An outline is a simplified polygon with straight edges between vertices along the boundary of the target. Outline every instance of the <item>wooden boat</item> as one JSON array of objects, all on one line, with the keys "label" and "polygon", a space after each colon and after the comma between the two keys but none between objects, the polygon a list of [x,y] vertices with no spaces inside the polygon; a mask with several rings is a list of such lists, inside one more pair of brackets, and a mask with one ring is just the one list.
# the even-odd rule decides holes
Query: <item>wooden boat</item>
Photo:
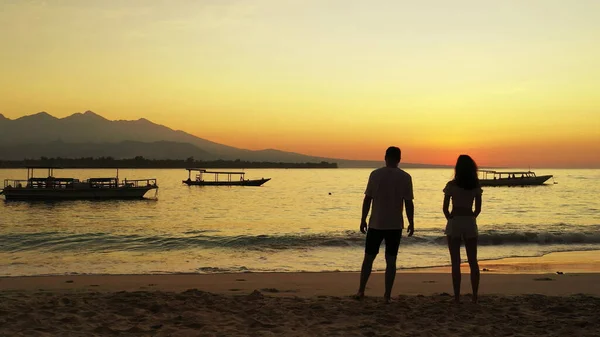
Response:
[{"label": "wooden boat", "polygon": [[541,185],[554,176],[551,175],[536,176],[533,171],[515,171],[505,172],[490,170],[478,170],[482,175],[480,182],[480,186],[518,186]]},{"label": "wooden boat", "polygon": [[54,177],[54,168],[43,168],[48,170],[48,176],[42,178],[34,176],[34,168],[30,167],[27,170],[27,180],[6,179],[4,182],[4,188],[0,194],[4,195],[6,200],[20,200],[24,201],[33,200],[41,200],[45,201],[56,200],[96,200],[119,199],[143,199],[145,194],[149,191],[158,189],[156,179],[124,180],[120,182],[117,169],[117,177],[101,178],[92,178],[82,181],[72,178],[58,178]]},{"label": "wooden boat", "polygon": [[[248,179],[245,179],[245,172],[235,172],[213,171],[208,171],[204,169],[188,168],[188,179],[181,181],[189,186],[261,186],[272,178],[264,178],[252,180]],[[204,176],[208,174],[214,174],[214,180],[205,180]],[[196,175],[194,180],[192,180],[192,172],[198,172]]]}]

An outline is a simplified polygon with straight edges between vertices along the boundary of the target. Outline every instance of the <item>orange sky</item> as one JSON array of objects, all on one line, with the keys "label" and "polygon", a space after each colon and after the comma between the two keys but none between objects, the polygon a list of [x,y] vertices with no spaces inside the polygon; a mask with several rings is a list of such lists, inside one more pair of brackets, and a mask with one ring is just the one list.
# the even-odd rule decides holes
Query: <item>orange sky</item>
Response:
[{"label": "orange sky", "polygon": [[0,16],[0,112],[11,119],[44,110],[60,118],[79,111],[92,110],[110,119],[136,119],[141,117],[221,143],[249,149],[273,148],[315,155],[353,159],[381,159],[381,152],[390,144],[401,146],[406,162],[452,164],[459,153],[471,153],[481,165],[533,167],[600,167],[600,19],[600,2],[591,0],[568,2],[539,0],[490,2],[465,0],[385,1],[241,0],[216,1],[160,0],[87,1],[67,0],[63,1],[16,1],[4,4]]}]

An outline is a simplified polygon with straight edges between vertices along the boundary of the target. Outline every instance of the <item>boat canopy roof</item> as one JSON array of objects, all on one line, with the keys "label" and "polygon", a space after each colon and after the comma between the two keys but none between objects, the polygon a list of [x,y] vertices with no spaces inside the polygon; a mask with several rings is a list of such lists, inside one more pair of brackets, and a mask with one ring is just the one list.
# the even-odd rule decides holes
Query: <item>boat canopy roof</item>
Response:
[{"label": "boat canopy roof", "polygon": [[49,166],[39,165],[37,166],[26,166],[26,169],[62,169],[62,167],[58,166]]},{"label": "boat canopy roof", "polygon": [[53,177],[41,178],[37,178],[31,177],[33,178],[29,178],[29,181],[34,182],[45,182],[49,180],[51,180],[55,182],[73,182],[77,180],[78,179],[70,178],[57,178]]},{"label": "boat canopy roof", "polygon": [[496,174],[530,174],[534,172],[530,171],[504,171],[486,170],[479,170],[479,172],[491,173]]},{"label": "boat canopy roof", "polygon": [[191,172],[192,171],[197,171],[202,173],[217,174],[227,174],[236,175],[234,174],[241,175],[245,175],[245,172],[239,172],[221,171],[209,171],[205,169],[193,168],[187,168],[185,169]]},{"label": "boat canopy roof", "polygon": [[117,178],[113,177],[109,178],[89,178],[88,181],[91,182],[109,182],[117,180]]}]

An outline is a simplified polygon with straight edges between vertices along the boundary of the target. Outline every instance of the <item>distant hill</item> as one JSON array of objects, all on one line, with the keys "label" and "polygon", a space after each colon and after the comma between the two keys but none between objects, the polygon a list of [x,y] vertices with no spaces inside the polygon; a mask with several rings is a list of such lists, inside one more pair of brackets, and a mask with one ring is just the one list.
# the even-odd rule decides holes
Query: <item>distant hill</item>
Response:
[{"label": "distant hill", "polygon": [[338,167],[336,163],[329,163],[325,162],[317,163],[296,163],[254,162],[235,160],[227,161],[223,160],[209,161],[199,161],[192,158],[182,159],[150,159],[140,156],[132,158],[117,159],[110,157],[54,158],[43,157],[39,159],[11,160],[0,160],[0,168],[52,167],[65,168],[179,168],[230,169],[235,168],[239,169],[260,168],[312,168],[333,169]]},{"label": "distant hill", "polygon": [[44,112],[22,117],[14,120],[6,119],[0,119],[0,144],[6,146],[28,144],[40,144],[50,142],[61,141],[65,143],[118,143],[124,141],[151,142],[163,141],[193,144],[207,153],[213,153],[215,157],[233,158],[239,152],[247,152],[247,150],[242,150],[212,142],[180,131],[176,131],[161,125],[155,124],[143,118],[135,121],[110,121],[90,111],[83,113],[77,113],[64,118],[57,118]]},{"label": "distant hill", "polygon": [[[154,159],[182,159],[193,157],[198,160],[232,160],[297,163],[316,162],[337,162],[342,167],[375,167],[383,165],[381,161],[354,161],[312,156],[272,149],[268,149],[255,151],[237,148],[213,142],[181,131],[177,131],[142,118],[134,121],[119,120],[111,121],[91,111],[76,114],[63,118],[57,118],[45,112],[14,119],[9,119],[0,114],[0,159],[11,160],[45,157],[63,157],[68,158],[110,156],[116,158],[127,158],[137,156]],[[431,167],[430,165],[404,164],[403,167]]]},{"label": "distant hill", "polygon": [[132,158],[139,156],[150,159],[186,159],[190,157],[201,160],[204,159],[210,159],[212,156],[205,151],[189,143],[181,143],[164,141],[152,142],[147,143],[134,141],[124,141],[116,143],[66,143],[62,141],[54,141],[50,142],[37,144],[24,144],[8,146],[0,146],[0,157],[4,160],[21,160],[26,158],[33,159],[37,159],[43,157],[81,158],[82,157],[111,157],[118,159]]}]

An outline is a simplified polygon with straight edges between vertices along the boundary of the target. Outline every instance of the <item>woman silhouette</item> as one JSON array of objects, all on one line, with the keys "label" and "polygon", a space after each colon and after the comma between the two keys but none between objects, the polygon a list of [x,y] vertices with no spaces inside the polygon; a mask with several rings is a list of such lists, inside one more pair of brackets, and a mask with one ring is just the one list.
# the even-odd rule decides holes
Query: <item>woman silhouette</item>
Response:
[{"label": "woman silhouette", "polygon": [[[456,162],[454,179],[448,183],[444,189],[443,211],[447,221],[445,232],[447,237],[452,267],[452,275],[455,303],[460,301],[461,272],[460,267],[461,262],[460,251],[461,241],[464,240],[469,265],[471,273],[471,282],[473,294],[472,301],[477,303],[480,274],[477,258],[478,231],[476,220],[481,211],[482,199],[482,192],[477,173],[477,165],[469,155],[460,155]],[[449,211],[450,200],[452,200],[452,212]],[[475,200],[475,211],[472,207]]]}]

